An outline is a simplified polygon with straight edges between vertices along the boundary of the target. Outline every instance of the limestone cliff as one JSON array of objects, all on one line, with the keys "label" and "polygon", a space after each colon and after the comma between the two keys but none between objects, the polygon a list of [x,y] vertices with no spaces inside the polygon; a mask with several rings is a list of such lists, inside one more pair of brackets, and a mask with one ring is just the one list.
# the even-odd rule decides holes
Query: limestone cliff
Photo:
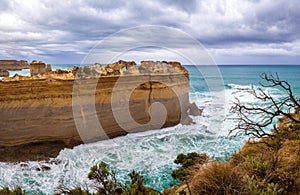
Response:
[{"label": "limestone cliff", "polygon": [[[110,138],[127,134],[117,121],[113,113],[112,104],[122,102],[125,94],[130,92],[129,105],[130,114],[137,124],[147,124],[150,120],[150,105],[154,102],[159,102],[165,106],[167,114],[163,127],[172,126],[178,124],[183,117],[187,117],[189,106],[189,83],[188,74],[185,68],[178,63],[174,63],[160,62],[147,62],[148,64],[143,63],[139,66],[132,62],[120,61],[114,64],[105,66],[97,65],[79,69],[76,67],[66,71],[58,70],[30,77],[24,77],[16,75],[14,77],[4,78],[0,83],[0,151],[1,161],[9,160],[38,159],[45,157],[52,157],[56,155],[61,148],[74,146],[83,142],[77,130],[76,124],[74,120],[73,107],[85,107],[72,102],[72,96],[74,96],[74,83],[75,75],[82,78],[78,81],[84,86],[76,92],[84,96],[89,96],[90,91],[94,89],[93,76],[102,74],[97,80],[96,88],[94,93],[96,114],[102,127],[106,135],[97,135],[97,138],[102,139],[106,136]],[[144,125],[142,129],[137,129],[138,131],[152,129],[156,127],[152,125]],[[17,159],[6,157],[8,151],[13,152]],[[123,108],[119,103],[115,108],[121,112]],[[152,77],[148,82],[142,82],[145,77]],[[88,111],[84,111],[85,117],[91,115]],[[29,153],[24,152],[24,148],[28,148]],[[141,84],[135,85],[138,80],[141,80]],[[87,71],[89,74],[82,74]],[[82,104],[89,104],[87,101]],[[37,157],[36,153],[41,154]]]},{"label": "limestone cliff", "polygon": [[5,70],[15,70],[28,69],[29,67],[29,65],[27,61],[23,60],[18,61],[16,60],[0,60],[0,69]]}]

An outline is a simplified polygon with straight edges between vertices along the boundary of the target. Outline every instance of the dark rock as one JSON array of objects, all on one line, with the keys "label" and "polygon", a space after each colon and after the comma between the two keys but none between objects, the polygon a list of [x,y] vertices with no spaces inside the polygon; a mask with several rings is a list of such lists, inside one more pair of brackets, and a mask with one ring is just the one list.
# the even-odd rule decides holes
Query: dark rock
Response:
[{"label": "dark rock", "polygon": [[48,162],[51,164],[57,165],[61,163],[62,161],[58,159],[54,158],[55,159],[52,159]]},{"label": "dark rock", "polygon": [[20,163],[20,167],[24,168],[28,168],[28,164],[26,163]]},{"label": "dark rock", "polygon": [[35,170],[36,171],[48,171],[52,169],[48,166],[46,165],[41,165],[40,167],[36,167]]},{"label": "dark rock", "polygon": [[46,165],[42,165],[41,168],[42,171],[48,171],[52,169],[50,167]]},{"label": "dark rock", "polygon": [[195,103],[191,103],[189,106],[188,114],[194,116],[200,116],[201,115],[203,110],[199,108],[198,107]]},{"label": "dark rock", "polygon": [[193,118],[191,118],[188,116],[185,117],[185,118],[181,120],[181,124],[184,125],[188,125],[195,124],[192,119]]}]

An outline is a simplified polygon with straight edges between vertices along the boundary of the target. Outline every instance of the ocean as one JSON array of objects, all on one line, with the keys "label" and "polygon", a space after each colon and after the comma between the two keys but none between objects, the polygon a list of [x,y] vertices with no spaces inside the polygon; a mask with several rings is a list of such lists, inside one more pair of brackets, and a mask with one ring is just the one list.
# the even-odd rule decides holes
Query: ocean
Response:
[{"label": "ocean", "polygon": [[[191,89],[190,92],[190,101],[195,103],[204,110],[201,116],[192,117],[195,124],[189,125],[180,125],[159,130],[155,130],[139,133],[131,134],[113,139],[87,144],[77,146],[73,149],[65,149],[61,151],[57,158],[52,160],[61,163],[41,162],[28,162],[29,166],[25,168],[19,163],[0,163],[0,186],[21,186],[29,194],[53,194],[56,187],[62,182],[69,187],[92,185],[87,177],[90,167],[102,161],[106,162],[111,168],[115,170],[118,180],[124,183],[129,181],[129,173],[133,170],[135,170],[144,176],[146,185],[162,190],[178,183],[178,181],[173,180],[171,176],[172,170],[178,167],[173,161],[179,153],[195,152],[206,153],[212,158],[220,161],[228,159],[232,154],[240,149],[247,137],[243,136],[233,137],[228,137],[228,131],[234,127],[236,121],[230,119],[236,117],[230,111],[234,101],[238,98],[243,104],[254,105],[260,104],[249,92],[252,86],[258,88],[259,82],[264,81],[259,77],[263,73],[277,73],[281,79],[286,80],[290,83],[296,97],[300,98],[300,66],[276,65],[270,65],[266,66],[260,65],[224,65],[217,67],[220,72],[222,82],[222,86],[214,88],[207,84],[207,80],[216,81],[220,86],[220,79],[218,76],[207,78],[201,74],[201,70],[209,72],[211,67],[186,66],[190,74]],[[276,89],[268,89],[267,92],[272,94],[276,100],[284,95],[284,91]],[[29,75],[29,70],[11,71],[11,77],[15,74]],[[36,168],[40,167],[45,164],[52,169],[48,171],[36,171]],[[74,65],[59,65],[52,65],[53,69],[60,68],[65,69]]]}]

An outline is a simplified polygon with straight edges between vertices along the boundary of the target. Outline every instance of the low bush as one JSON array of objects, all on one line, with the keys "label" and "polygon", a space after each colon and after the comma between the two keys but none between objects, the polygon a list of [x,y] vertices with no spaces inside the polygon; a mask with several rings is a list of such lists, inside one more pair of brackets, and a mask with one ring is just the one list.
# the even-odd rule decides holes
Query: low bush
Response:
[{"label": "low bush", "polygon": [[236,167],[232,167],[229,163],[211,163],[206,165],[201,169],[194,174],[194,177],[190,184],[192,190],[192,194],[243,194],[244,190],[244,183],[242,182],[243,176],[243,171]]},{"label": "low bush", "polygon": [[7,187],[5,187],[1,189],[0,190],[0,195],[25,195],[25,191],[20,188],[22,187],[17,186],[17,187],[12,190],[11,190]]}]

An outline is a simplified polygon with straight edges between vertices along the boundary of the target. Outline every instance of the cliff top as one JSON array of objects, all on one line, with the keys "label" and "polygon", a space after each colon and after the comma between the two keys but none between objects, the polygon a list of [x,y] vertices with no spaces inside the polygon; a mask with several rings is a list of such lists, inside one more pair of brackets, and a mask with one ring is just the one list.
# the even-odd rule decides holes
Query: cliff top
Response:
[{"label": "cliff top", "polygon": [[125,61],[121,60],[107,65],[102,65],[98,63],[89,66],[79,67],[75,66],[66,70],[62,70],[58,69],[54,71],[51,70],[51,65],[46,65],[45,63],[41,62],[34,61],[30,63],[30,68],[31,76],[24,76],[16,75],[9,77],[3,78],[2,82],[18,81],[31,80],[44,80],[48,79],[55,80],[74,80],[76,75],[80,78],[83,79],[93,78],[101,76],[102,77],[114,76],[131,75],[137,75],[160,74],[184,74],[188,79],[189,77],[188,71],[182,66],[180,62],[172,61],[166,62],[168,61],[141,61],[139,66],[133,61]]}]

